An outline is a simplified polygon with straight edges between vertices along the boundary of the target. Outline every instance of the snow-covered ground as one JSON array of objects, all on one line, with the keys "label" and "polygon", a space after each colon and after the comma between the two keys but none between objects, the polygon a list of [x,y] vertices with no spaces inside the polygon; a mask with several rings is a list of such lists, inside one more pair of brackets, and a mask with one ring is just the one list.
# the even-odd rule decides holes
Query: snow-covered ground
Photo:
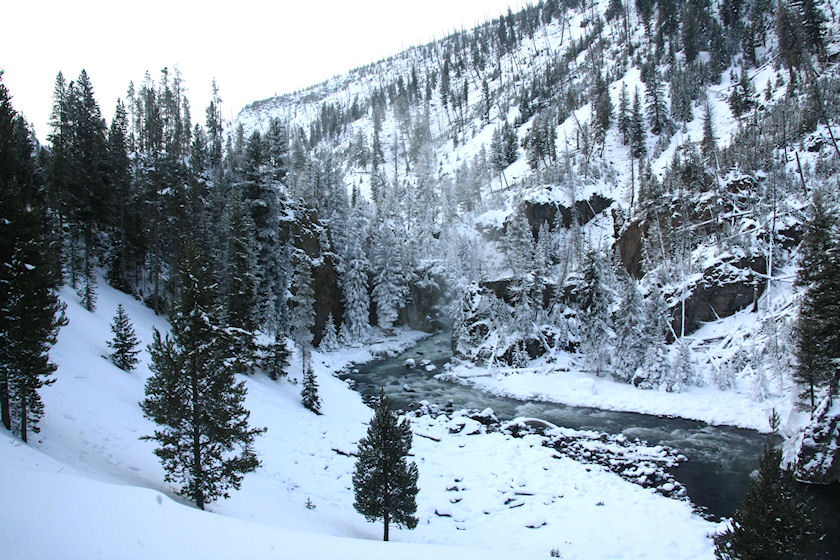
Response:
[{"label": "snow-covered ground", "polygon": [[166,328],[166,322],[129,298],[102,285],[96,314],[81,309],[73,292],[64,290],[70,324],[63,328],[51,355],[59,366],[55,384],[42,391],[47,413],[31,446],[0,433],[0,498],[0,541],[8,558],[333,558],[339,555],[346,558],[547,558],[554,549],[564,558],[656,558],[711,559],[713,546],[708,536],[717,527],[695,515],[687,502],[668,499],[595,466],[552,457],[553,451],[530,438],[514,438],[501,433],[478,435],[450,434],[444,419],[416,418],[415,431],[439,440],[416,436],[413,451],[420,473],[417,530],[392,530],[392,543],[381,543],[381,525],[368,523],[352,509],[352,458],[342,453],[353,452],[371,414],[357,393],[331,374],[347,364],[410,345],[420,334],[408,331],[370,346],[314,356],[325,414],[317,416],[300,406],[299,385],[286,380],[277,383],[259,375],[246,379],[252,422],[269,429],[256,443],[263,467],[245,477],[242,489],[201,513],[173,495],[149,443],[137,439],[153,430],[138,407],[149,372],[146,351],[137,370],[125,374],[105,359],[110,322],[118,303],[124,304],[144,345],[150,341],[152,328]]}]

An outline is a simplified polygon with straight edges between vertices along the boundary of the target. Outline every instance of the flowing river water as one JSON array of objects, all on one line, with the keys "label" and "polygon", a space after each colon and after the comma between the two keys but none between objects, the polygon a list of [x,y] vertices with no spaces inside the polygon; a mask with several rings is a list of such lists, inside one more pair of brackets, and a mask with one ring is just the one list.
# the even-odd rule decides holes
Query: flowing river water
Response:
[{"label": "flowing river water", "polygon": [[[713,426],[703,422],[684,419],[572,406],[539,401],[528,401],[499,396],[468,386],[436,378],[452,355],[449,332],[440,332],[421,341],[414,347],[396,356],[360,365],[340,376],[353,381],[356,390],[368,397],[376,395],[382,387],[397,409],[410,410],[423,400],[447,410],[481,410],[492,408],[501,421],[520,417],[539,418],[563,427],[624,435],[631,439],[636,438],[649,444],[669,446],[689,459],[673,470],[673,477],[684,486],[693,505],[717,518],[730,517],[748,486],[750,474],[756,469],[768,436],[755,431],[725,426]],[[840,494],[840,485],[810,489],[821,512],[836,521]],[[431,372],[419,366],[422,360],[428,360],[437,367]],[[406,359],[414,359],[419,367],[405,368]],[[831,534],[837,527],[826,527]]]}]

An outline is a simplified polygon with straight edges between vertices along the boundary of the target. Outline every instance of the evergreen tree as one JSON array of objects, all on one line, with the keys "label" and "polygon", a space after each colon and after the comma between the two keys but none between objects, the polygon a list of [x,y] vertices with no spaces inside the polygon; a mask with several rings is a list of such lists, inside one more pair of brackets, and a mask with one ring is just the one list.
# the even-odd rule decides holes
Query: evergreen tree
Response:
[{"label": "evergreen tree", "polygon": [[624,277],[624,292],[619,309],[616,314],[615,327],[617,340],[615,355],[616,361],[613,375],[616,379],[628,383],[634,378],[638,369],[643,366],[644,362],[646,347],[643,331],[645,320],[643,302],[637,288],[635,280],[628,275]]},{"label": "evergreen tree", "polygon": [[389,400],[381,390],[366,436],[359,441],[358,457],[353,478],[353,484],[355,497],[354,508],[370,522],[382,518],[384,525],[383,540],[388,541],[390,524],[411,529],[417,526],[416,502],[418,471],[416,464],[406,462],[412,443],[411,425],[406,418],[399,422],[397,415],[391,408]]},{"label": "evergreen tree", "polygon": [[271,379],[275,380],[286,375],[289,364],[289,359],[290,353],[283,335],[279,332],[275,332],[273,340],[269,343],[261,347],[260,366],[264,372],[266,372]]},{"label": "evergreen tree", "polygon": [[612,118],[613,107],[608,85],[599,70],[597,73],[593,93],[593,122],[595,133],[596,143],[603,143],[611,122]]},{"label": "evergreen tree", "polygon": [[397,318],[398,311],[405,306],[408,289],[404,274],[401,250],[402,243],[399,243],[391,225],[385,221],[380,227],[375,235],[371,249],[372,255],[373,283],[372,295],[376,305],[377,320],[380,328],[387,331],[391,329]]},{"label": "evergreen tree", "polygon": [[778,38],[779,49],[784,65],[790,69],[797,68],[802,64],[805,59],[805,39],[798,18],[791,9],[788,4],[780,0],[777,4],[776,9],[776,34]]},{"label": "evergreen tree", "polygon": [[301,396],[303,406],[317,414],[320,414],[321,400],[318,391],[318,385],[311,364],[308,364],[304,372],[303,377]]},{"label": "evergreen tree", "polygon": [[219,324],[219,309],[212,274],[206,260],[193,242],[186,245],[180,272],[180,298],[172,318],[172,335],[163,336],[156,330],[150,347],[152,376],[148,379],[141,408],[145,416],[157,424],[154,434],[141,438],[154,441],[159,445],[155,450],[166,472],[165,481],[179,484],[178,493],[187,497],[200,509],[220,497],[228,497],[229,488],[238,489],[245,474],[256,469],[260,463],[253,450],[254,438],[265,430],[248,425],[249,413],[244,406],[246,391],[245,383],[235,379],[235,368],[228,356],[229,344],[225,330]]},{"label": "evergreen tree", "polygon": [[755,94],[754,87],[749,79],[747,70],[742,68],[738,84],[734,88],[729,98],[729,104],[733,114],[738,117],[751,110],[755,104]]},{"label": "evergreen tree", "polygon": [[56,341],[58,330],[66,321],[63,312],[64,307],[57,295],[60,276],[53,244],[48,233],[43,196],[35,184],[30,135],[25,121],[13,108],[10,95],[2,80],[0,70],[0,408],[3,426],[19,435],[25,443],[30,432],[38,432],[38,423],[45,408],[37,390],[53,382],[50,378],[57,366],[49,360],[49,349]]},{"label": "evergreen tree", "polygon": [[825,42],[825,38],[826,34],[825,25],[827,18],[821,9],[814,0],[791,0],[791,4],[800,17],[802,34],[806,45],[810,51],[818,56],[819,60],[823,61],[826,55]]},{"label": "evergreen tree", "polygon": [[249,372],[253,369],[256,356],[256,348],[255,333],[258,327],[258,282],[256,270],[257,257],[254,236],[254,225],[241,200],[238,193],[234,191],[228,201],[223,228],[226,236],[221,285],[222,295],[223,318],[228,328],[233,345],[230,352],[236,361],[240,372]]},{"label": "evergreen tree", "polygon": [[131,259],[139,254],[138,216],[136,212],[131,173],[131,162],[128,152],[128,118],[124,104],[118,99],[108,136],[109,173],[113,191],[113,203],[112,210],[116,215],[113,243],[114,247],[108,272],[108,280],[111,285],[124,292],[131,294],[132,290],[128,275]]},{"label": "evergreen tree", "polygon": [[646,132],[645,123],[643,118],[640,97],[638,88],[635,89],[629,132],[630,140],[631,154],[633,158],[640,159],[644,158],[647,152],[646,143]]},{"label": "evergreen tree", "polygon": [[622,87],[619,101],[619,105],[617,117],[617,122],[618,130],[622,137],[622,143],[627,146],[630,141],[630,135],[632,124],[632,118],[630,101],[627,89],[626,82],[622,82]]},{"label": "evergreen tree", "polygon": [[811,411],[815,409],[819,391],[833,381],[836,386],[838,374],[837,360],[840,356],[840,235],[837,230],[837,220],[832,210],[828,208],[820,191],[816,191],[813,199],[811,219],[807,223],[806,233],[800,248],[800,259],[796,285],[805,289],[795,327],[797,364],[793,376],[803,389],[801,397],[807,399]]},{"label": "evergreen tree", "polygon": [[597,251],[591,250],[586,254],[583,268],[581,286],[578,297],[581,313],[581,321],[582,337],[581,348],[589,367],[596,375],[601,376],[611,371],[612,367],[610,309],[611,298],[605,278],[605,266],[602,255]]},{"label": "evergreen tree", "polygon": [[326,351],[333,351],[337,349],[339,345],[336,328],[332,312],[329,312],[327,319],[319,346],[320,349]]},{"label": "evergreen tree", "polygon": [[676,342],[677,351],[667,377],[666,382],[666,390],[674,392],[681,392],[689,386],[698,384],[698,378],[694,365],[690,346],[686,338],[681,338]]},{"label": "evergreen tree", "polygon": [[123,304],[119,304],[111,326],[111,330],[114,335],[112,339],[107,343],[109,347],[113,349],[111,356],[111,361],[118,367],[127,372],[131,371],[139,361],[136,356],[140,351],[136,349],[139,343],[132,324],[122,305]]},{"label": "evergreen tree", "polygon": [[357,208],[349,223],[352,234],[347,237],[346,246],[342,260],[340,281],[344,303],[344,321],[341,330],[341,335],[344,340],[351,343],[362,341],[367,337],[369,329],[370,303],[370,296],[368,290],[368,273],[370,265],[362,244],[365,227],[365,221]]},{"label": "evergreen tree", "polygon": [[720,560],[793,560],[809,558],[808,553],[816,537],[814,527],[815,517],[812,506],[797,485],[793,471],[782,466],[782,451],[768,443],[759,463],[758,475],[750,481],[749,487],[733,516],[731,524],[723,533],[715,537],[715,556]]},{"label": "evergreen tree", "polygon": [[705,111],[703,125],[703,135],[700,147],[703,158],[707,166],[717,166],[717,161],[716,155],[717,149],[717,140],[714,133],[713,124],[713,116],[711,106],[707,103],[705,107]]},{"label": "evergreen tree", "polygon": [[652,133],[657,135],[668,132],[670,127],[670,123],[668,119],[664,93],[662,84],[659,79],[658,75],[654,75],[652,80],[649,84],[646,92],[647,102],[647,113],[648,119]]},{"label": "evergreen tree", "polygon": [[668,309],[660,290],[658,286],[654,283],[645,305],[645,324],[643,330],[646,348],[643,367],[633,380],[633,384],[645,389],[657,388],[664,382],[670,368],[665,334],[668,317]]},{"label": "evergreen tree", "polygon": [[311,265],[309,258],[304,252],[296,257],[292,288],[293,294],[289,302],[291,307],[291,336],[300,354],[302,363],[302,372],[306,372],[309,362],[314,335],[313,330],[315,325],[314,292],[312,285]]}]

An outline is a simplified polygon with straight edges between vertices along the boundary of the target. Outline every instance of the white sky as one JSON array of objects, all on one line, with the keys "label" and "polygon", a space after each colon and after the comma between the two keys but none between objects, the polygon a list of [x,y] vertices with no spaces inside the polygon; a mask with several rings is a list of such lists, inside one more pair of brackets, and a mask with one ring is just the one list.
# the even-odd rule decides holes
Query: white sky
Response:
[{"label": "white sky", "polygon": [[67,80],[75,80],[82,68],[87,69],[104,116],[110,121],[117,98],[124,98],[129,80],[139,85],[147,69],[157,83],[162,67],[179,68],[186,83],[194,122],[202,122],[214,76],[220,88],[225,118],[231,118],[249,102],[292,91],[399,52],[405,48],[445,36],[453,30],[472,26],[529,3],[525,0],[337,0],[270,1],[248,0],[217,1],[147,0],[128,2],[120,0],[13,0],[5,7],[0,38],[0,69],[5,70],[3,82],[12,94],[14,107],[34,125],[40,142],[46,142],[55,76],[60,69]]}]

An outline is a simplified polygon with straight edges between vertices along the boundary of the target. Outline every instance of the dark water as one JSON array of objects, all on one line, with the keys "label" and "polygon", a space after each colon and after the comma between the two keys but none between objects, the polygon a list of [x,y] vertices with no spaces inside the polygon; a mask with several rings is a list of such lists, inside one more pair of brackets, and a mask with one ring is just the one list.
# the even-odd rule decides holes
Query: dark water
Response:
[{"label": "dark water", "polygon": [[[424,400],[442,407],[451,406],[454,410],[492,408],[501,421],[519,417],[537,417],[563,427],[598,431],[641,439],[653,445],[667,445],[689,458],[673,471],[675,478],[684,485],[690,498],[695,505],[716,517],[730,517],[747,487],[750,473],[756,469],[767,436],[754,431],[722,426],[711,426],[703,422],[641,414],[618,412],[533,401],[526,401],[497,396],[466,386],[434,378],[452,356],[448,333],[440,333],[423,340],[415,347],[398,356],[358,366],[357,370],[344,376],[354,381],[356,389],[365,396],[376,395],[382,386],[397,407],[405,410]],[[438,367],[430,373],[420,366],[421,360],[429,360]],[[404,365],[407,358],[416,359],[417,367],[408,370]]]}]

